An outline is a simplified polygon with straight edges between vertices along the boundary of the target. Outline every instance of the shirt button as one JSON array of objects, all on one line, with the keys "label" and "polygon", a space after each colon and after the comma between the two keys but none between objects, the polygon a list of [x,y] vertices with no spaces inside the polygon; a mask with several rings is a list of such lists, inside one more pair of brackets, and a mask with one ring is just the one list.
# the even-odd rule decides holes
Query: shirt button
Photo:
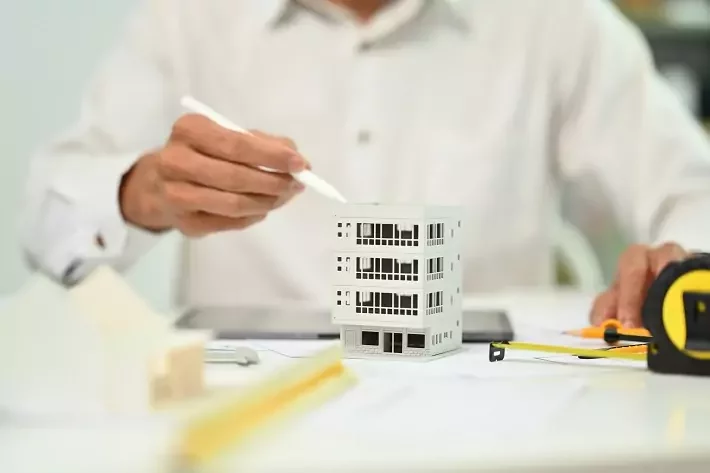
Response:
[{"label": "shirt button", "polygon": [[367,41],[360,44],[359,49],[360,51],[365,52],[366,52],[373,48],[371,47],[373,46],[371,42],[369,42]]},{"label": "shirt button", "polygon": [[369,132],[365,130],[363,130],[358,133],[357,139],[360,144],[365,144],[369,143],[371,136]]}]

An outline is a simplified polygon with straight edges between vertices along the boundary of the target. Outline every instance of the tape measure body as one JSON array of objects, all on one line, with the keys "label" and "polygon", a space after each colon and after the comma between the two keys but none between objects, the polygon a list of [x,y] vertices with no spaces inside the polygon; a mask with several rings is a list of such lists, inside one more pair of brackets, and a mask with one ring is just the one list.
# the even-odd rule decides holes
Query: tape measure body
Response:
[{"label": "tape measure body", "polygon": [[710,254],[699,254],[680,262],[672,263],[666,267],[650,286],[642,311],[644,325],[650,332],[653,340],[648,349],[648,368],[652,371],[660,373],[710,376]]}]

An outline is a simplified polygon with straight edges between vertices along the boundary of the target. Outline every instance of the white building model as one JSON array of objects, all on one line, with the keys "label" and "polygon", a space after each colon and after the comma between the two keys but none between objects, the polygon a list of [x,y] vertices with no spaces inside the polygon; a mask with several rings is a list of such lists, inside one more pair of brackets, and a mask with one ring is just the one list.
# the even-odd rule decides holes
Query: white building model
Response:
[{"label": "white building model", "polygon": [[356,204],[342,206],[336,215],[333,230],[336,244],[333,259],[334,282],[332,305],[332,321],[341,327],[341,341],[345,355],[349,357],[388,356],[431,357],[461,348],[462,342],[461,286],[462,276],[459,248],[459,236],[462,228],[458,208],[397,205]]}]

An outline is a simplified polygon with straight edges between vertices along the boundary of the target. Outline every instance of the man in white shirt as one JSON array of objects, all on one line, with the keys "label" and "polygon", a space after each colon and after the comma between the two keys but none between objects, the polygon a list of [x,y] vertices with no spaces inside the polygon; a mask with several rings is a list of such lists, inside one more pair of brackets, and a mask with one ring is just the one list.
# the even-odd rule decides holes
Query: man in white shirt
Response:
[{"label": "man in white shirt", "polygon": [[[638,243],[621,256],[616,282],[598,298],[591,315],[594,322],[613,317],[635,326],[647,284],[666,263],[710,246],[710,148],[707,137],[657,75],[646,44],[637,30],[605,0],[462,0],[269,0],[235,1],[145,0],[126,34],[103,65],[84,102],[78,124],[35,158],[28,194],[26,249],[34,265],[70,285],[103,262],[125,269],[167,230],[176,229],[191,237],[185,247],[181,294],[184,304],[216,306],[305,300],[325,304],[330,300],[329,225],[333,203],[313,191],[303,191],[286,173],[268,174],[252,167],[261,164],[284,171],[310,166],[354,202],[454,204],[464,209],[466,237],[463,246],[464,292],[551,284],[554,278],[551,218],[560,182],[570,178],[599,184],[597,200],[612,203],[615,217]],[[230,132],[201,117],[185,115],[178,102],[185,93],[194,96],[246,128],[263,132],[254,137]]]}]

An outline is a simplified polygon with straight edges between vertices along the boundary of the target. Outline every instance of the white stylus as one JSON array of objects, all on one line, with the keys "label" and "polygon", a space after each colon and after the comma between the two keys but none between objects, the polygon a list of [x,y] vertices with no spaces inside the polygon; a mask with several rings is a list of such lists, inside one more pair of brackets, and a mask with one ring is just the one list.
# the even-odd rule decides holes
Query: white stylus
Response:
[{"label": "white stylus", "polygon": [[[206,105],[189,96],[186,96],[181,99],[181,105],[188,110],[194,113],[200,114],[210,119],[214,122],[223,127],[239,133],[250,134],[247,130],[242,129]],[[348,202],[334,187],[319,177],[309,170],[305,170],[296,173],[292,173],[293,178],[305,185],[312,188],[323,195],[336,200],[342,203]],[[261,167],[261,169],[268,171],[275,171],[272,169]]]}]

